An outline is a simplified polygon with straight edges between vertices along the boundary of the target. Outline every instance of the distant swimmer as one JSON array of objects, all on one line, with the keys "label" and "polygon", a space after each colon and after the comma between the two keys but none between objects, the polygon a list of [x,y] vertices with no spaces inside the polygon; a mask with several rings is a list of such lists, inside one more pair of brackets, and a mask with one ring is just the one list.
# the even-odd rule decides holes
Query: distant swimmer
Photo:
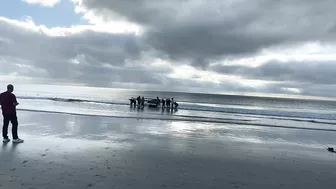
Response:
[{"label": "distant swimmer", "polygon": [[12,93],[14,90],[14,86],[10,84],[7,87],[7,91],[3,93],[0,94],[0,103],[2,111],[3,117],[3,128],[2,132],[3,136],[3,142],[6,143],[10,142],[10,140],[8,137],[8,130],[9,122],[13,123],[12,124],[12,131],[13,143],[21,143],[25,141],[21,139],[18,136],[18,123],[16,110],[16,106],[20,104],[17,101],[16,96]]}]

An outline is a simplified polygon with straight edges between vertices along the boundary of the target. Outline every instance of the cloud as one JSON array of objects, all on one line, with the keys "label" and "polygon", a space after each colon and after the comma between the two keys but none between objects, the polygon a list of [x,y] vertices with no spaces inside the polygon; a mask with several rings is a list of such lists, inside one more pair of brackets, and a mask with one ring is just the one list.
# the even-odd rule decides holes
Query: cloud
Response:
[{"label": "cloud", "polygon": [[[88,28],[75,32],[68,28],[68,32],[59,32],[62,28],[56,29],[43,26],[37,26],[31,18],[20,21],[0,18],[0,31],[1,35],[0,46],[0,64],[1,68],[0,73],[2,80],[11,81],[27,81],[37,83],[76,83],[82,85],[105,87],[110,87],[137,88],[159,90],[170,90],[186,91],[191,90],[200,92],[204,90],[215,92],[221,90],[232,90],[245,91],[247,88],[237,82],[227,82],[223,85],[219,84],[226,78],[217,74],[210,78],[208,73],[205,71],[200,72],[195,69],[190,69],[190,76],[184,78],[180,76],[185,67],[178,67],[165,60],[156,58],[155,53],[142,42],[141,36],[130,33],[111,33],[101,32]],[[73,30],[78,31],[74,25]]]},{"label": "cloud", "polygon": [[115,0],[76,0],[78,6],[88,11],[93,12],[106,20],[122,20],[142,26],[146,32],[144,34],[146,42],[162,53],[162,57],[167,57],[175,61],[182,60],[189,60],[194,66],[205,67],[212,62],[228,56],[237,56],[253,54],[257,53],[264,49],[283,44],[291,45],[296,43],[307,42],[318,40],[323,41],[335,41],[335,29],[336,23],[332,20],[336,16],[333,9],[335,2],[331,0],[321,1],[309,1],[303,0],[293,1],[287,0],[277,1],[261,0],[257,1],[241,0],[236,1],[228,0],[223,1],[219,0],[206,1],[200,0],[189,0],[185,1],[171,0],[156,1],[156,0],[123,1]]},{"label": "cloud", "polygon": [[16,20],[0,17],[0,69],[1,80],[12,80],[18,78],[32,82],[63,83],[73,83],[94,86],[186,91],[200,92],[247,93],[268,93],[318,95],[333,96],[334,79],[335,45],[335,26],[333,6],[336,2],[329,0],[323,1],[301,0],[293,1],[287,0],[277,1],[261,0],[257,1],[239,0],[213,0],[209,1],[199,0],[188,0],[184,1],[170,0],[157,1],[153,0],[72,0],[76,6],[75,12],[83,15],[89,25],[74,25],[68,28],[60,27],[49,28],[43,25],[36,25],[32,17],[26,17],[22,20]]},{"label": "cloud", "polygon": [[47,7],[52,7],[59,3],[60,3],[61,0],[22,0],[25,2],[29,4],[36,4]]},{"label": "cloud", "polygon": [[88,29],[78,32],[70,32],[66,35],[57,35],[53,29],[49,29],[43,26],[36,26],[31,19],[24,21],[16,21],[0,18],[0,31],[1,35],[0,46],[0,64],[7,69],[1,69],[2,74],[9,73],[14,71],[20,75],[24,76],[52,78],[56,80],[68,80],[80,82],[95,83],[100,83],[100,86],[107,86],[110,81],[118,82],[150,83],[159,81],[149,75],[150,69],[143,71],[141,64],[136,65],[142,58],[142,51],[145,50],[134,34],[125,34],[103,33]]},{"label": "cloud", "polygon": [[281,81],[298,83],[321,84],[332,84],[336,83],[336,61],[304,61],[302,62],[298,61],[280,62],[276,60],[272,60],[256,67],[252,67],[240,65],[214,65],[210,68],[215,72],[225,74],[239,76],[246,78],[263,80],[270,81]]}]

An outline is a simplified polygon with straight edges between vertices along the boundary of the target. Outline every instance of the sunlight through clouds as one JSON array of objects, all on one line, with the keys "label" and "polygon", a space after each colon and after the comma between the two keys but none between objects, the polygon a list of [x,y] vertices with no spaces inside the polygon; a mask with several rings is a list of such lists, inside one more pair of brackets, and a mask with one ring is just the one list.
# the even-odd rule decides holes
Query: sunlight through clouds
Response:
[{"label": "sunlight through clouds", "polygon": [[[334,13],[329,0],[319,2],[291,1],[274,1],[262,0],[258,3],[246,0],[233,1],[229,0],[214,0],[209,3],[202,0],[191,0],[184,2],[177,0],[163,0],[159,2],[155,0],[137,1],[103,0],[24,0],[23,4],[32,15],[26,12],[11,16],[12,12],[0,16],[0,55],[1,77],[8,78],[10,73],[16,73],[21,76],[31,78],[29,81],[39,80],[58,83],[67,79],[72,83],[108,87],[115,86],[122,87],[137,86],[147,89],[165,89],[165,88],[201,91],[227,92],[297,94],[331,96],[336,95],[336,70],[336,35],[333,29],[334,23],[329,19]],[[46,12],[45,6],[50,7],[60,5],[52,9],[46,9],[51,13],[47,19],[40,19]],[[67,14],[57,20],[58,16],[66,8]],[[307,15],[299,20],[292,19],[298,15]],[[14,6],[13,1],[7,1],[6,7]],[[311,12],[311,7],[316,7],[315,11]],[[28,4],[36,4],[41,6],[32,6]]]},{"label": "sunlight through clouds", "polygon": [[128,22],[124,20],[119,18],[109,17],[107,18],[98,14],[94,11],[87,9],[83,4],[82,0],[72,0],[72,1],[75,5],[75,12],[78,14],[83,14],[83,19],[87,20],[90,25],[95,26],[92,28],[97,28],[97,30],[114,33],[134,33],[138,35],[144,32],[142,26],[135,23]]}]

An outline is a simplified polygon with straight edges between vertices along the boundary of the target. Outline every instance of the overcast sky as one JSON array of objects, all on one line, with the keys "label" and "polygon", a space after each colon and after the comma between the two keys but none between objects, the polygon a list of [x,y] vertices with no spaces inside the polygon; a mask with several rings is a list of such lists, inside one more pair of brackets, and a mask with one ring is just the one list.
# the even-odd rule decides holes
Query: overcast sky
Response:
[{"label": "overcast sky", "polygon": [[336,23],[335,0],[201,0],[37,0],[8,0],[0,2],[0,83],[37,83],[147,89],[154,90],[173,90],[197,92],[239,93],[267,93],[308,95],[336,97]]}]

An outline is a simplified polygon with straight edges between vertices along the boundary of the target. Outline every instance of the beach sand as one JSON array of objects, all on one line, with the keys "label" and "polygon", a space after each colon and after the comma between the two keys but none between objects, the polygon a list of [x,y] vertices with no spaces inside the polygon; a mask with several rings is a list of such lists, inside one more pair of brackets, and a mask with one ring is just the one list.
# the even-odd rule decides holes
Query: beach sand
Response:
[{"label": "beach sand", "polygon": [[26,143],[15,145],[11,143],[2,145],[0,149],[0,189],[19,189],[64,189],[84,188],[111,189],[132,188],[136,189],[163,188],[207,189],[214,188],[254,188],[258,189],[283,188],[324,188],[335,188],[336,176],[336,155],[327,151],[328,145],[336,144],[336,132],[288,129],[284,128],[270,128],[229,124],[130,119],[82,116],[26,112],[19,112],[19,135]]}]

